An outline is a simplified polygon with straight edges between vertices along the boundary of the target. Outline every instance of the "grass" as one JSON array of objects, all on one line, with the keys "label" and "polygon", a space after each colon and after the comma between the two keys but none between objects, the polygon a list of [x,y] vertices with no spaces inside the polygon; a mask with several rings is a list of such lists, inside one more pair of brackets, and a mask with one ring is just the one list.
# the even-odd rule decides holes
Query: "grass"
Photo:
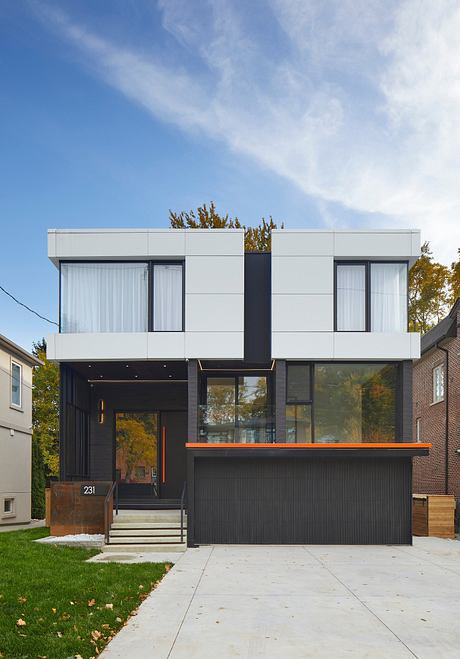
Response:
[{"label": "grass", "polygon": [[99,552],[93,549],[56,546],[32,542],[36,539],[48,535],[48,529],[39,529],[0,533],[0,657],[19,659],[59,659],[96,657],[114,634],[121,628],[126,620],[168,570],[169,565],[148,563],[130,564],[104,563],[88,563],[84,561]]}]

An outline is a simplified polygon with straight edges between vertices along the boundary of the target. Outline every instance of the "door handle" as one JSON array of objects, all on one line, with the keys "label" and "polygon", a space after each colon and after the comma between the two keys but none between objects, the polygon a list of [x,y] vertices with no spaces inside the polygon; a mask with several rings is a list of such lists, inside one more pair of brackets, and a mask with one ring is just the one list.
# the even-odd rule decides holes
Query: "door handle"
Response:
[{"label": "door handle", "polygon": [[164,425],[162,428],[162,484],[166,484],[166,429]]}]

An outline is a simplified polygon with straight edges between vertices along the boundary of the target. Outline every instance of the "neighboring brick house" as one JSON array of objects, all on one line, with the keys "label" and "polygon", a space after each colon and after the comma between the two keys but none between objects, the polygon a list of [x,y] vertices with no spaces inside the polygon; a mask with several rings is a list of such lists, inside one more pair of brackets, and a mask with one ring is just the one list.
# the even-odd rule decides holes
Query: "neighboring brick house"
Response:
[{"label": "neighboring brick house", "polygon": [[[415,440],[432,442],[433,446],[429,456],[422,459],[415,457],[413,471],[413,491],[417,493],[446,494],[455,494],[458,503],[460,499],[460,338],[458,329],[460,324],[460,298],[458,298],[447,317],[421,338],[421,359],[414,362],[413,375],[413,429]],[[457,505],[457,524],[459,520],[460,506]]]}]

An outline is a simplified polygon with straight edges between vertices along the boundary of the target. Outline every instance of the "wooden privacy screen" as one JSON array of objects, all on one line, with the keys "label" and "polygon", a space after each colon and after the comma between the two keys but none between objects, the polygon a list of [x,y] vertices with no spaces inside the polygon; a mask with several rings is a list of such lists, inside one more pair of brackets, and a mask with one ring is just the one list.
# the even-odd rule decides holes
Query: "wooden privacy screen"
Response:
[{"label": "wooden privacy screen", "polygon": [[435,495],[413,494],[413,534],[417,536],[431,536],[454,539],[455,537],[454,519],[455,515],[455,497],[452,495]]},{"label": "wooden privacy screen", "polygon": [[[71,482],[60,482],[52,483],[51,488],[50,523],[50,534],[56,536],[85,533],[92,534],[104,534],[104,506],[105,498],[111,486],[111,482],[103,482],[73,481]],[[89,494],[83,494],[83,488],[95,488],[93,494],[91,489]]]}]

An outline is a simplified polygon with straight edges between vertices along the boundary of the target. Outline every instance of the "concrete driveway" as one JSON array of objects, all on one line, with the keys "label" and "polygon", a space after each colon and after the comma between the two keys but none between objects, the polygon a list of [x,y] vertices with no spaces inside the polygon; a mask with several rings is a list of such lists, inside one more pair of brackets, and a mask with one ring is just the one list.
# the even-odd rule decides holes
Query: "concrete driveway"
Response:
[{"label": "concrete driveway", "polygon": [[415,538],[413,547],[315,546],[216,546],[187,550],[155,591],[145,600],[138,612],[108,646],[102,656],[107,659],[123,658],[142,659],[223,659],[228,657],[297,659],[307,657],[335,659],[343,657],[447,659],[460,657],[460,542],[430,538]]}]

